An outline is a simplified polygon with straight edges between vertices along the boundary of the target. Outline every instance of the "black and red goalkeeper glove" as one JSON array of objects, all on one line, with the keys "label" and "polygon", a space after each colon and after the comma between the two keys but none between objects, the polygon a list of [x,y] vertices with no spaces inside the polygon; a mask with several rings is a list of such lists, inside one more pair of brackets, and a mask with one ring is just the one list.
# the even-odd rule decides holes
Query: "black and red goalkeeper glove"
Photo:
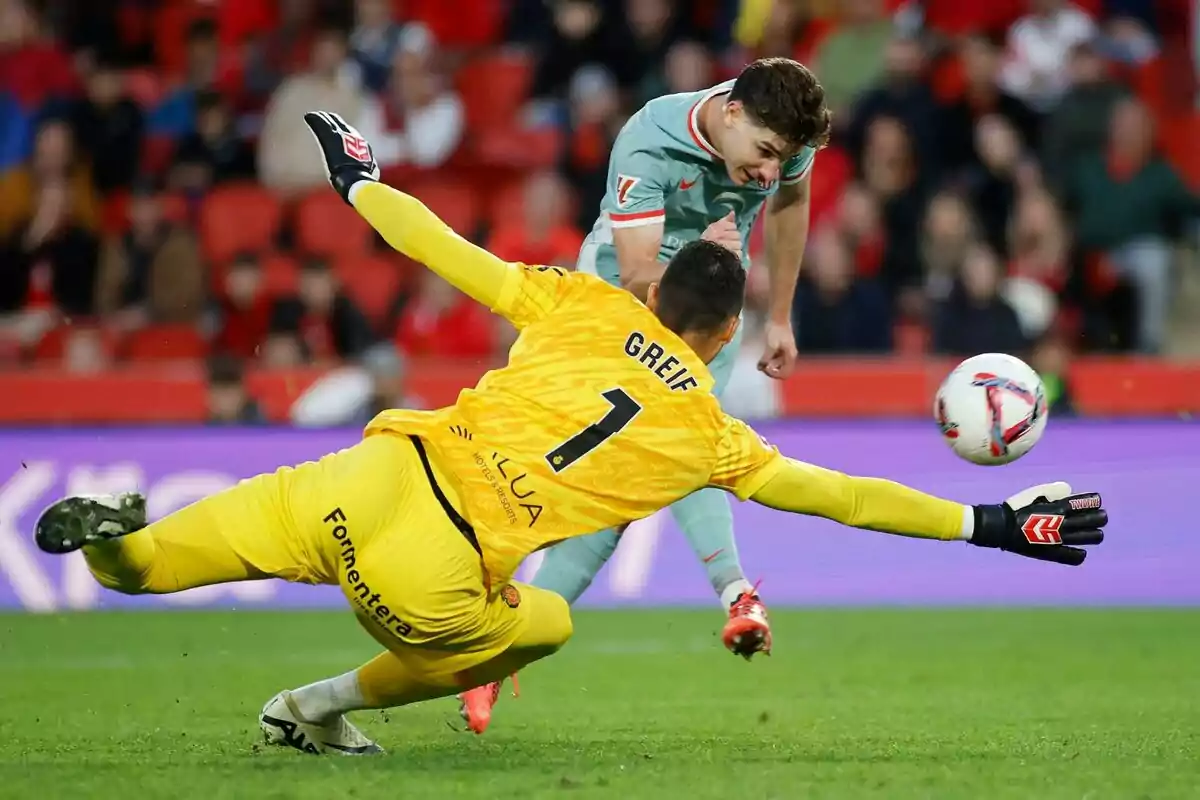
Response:
[{"label": "black and red goalkeeper glove", "polygon": [[327,174],[331,184],[346,202],[350,204],[349,193],[352,186],[360,181],[377,181],[381,175],[370,145],[362,135],[338,114],[324,111],[306,112],[303,119],[319,145]]},{"label": "black and red goalkeeper glove", "polygon": [[1103,528],[1109,520],[1098,493],[1072,494],[1069,484],[1058,482],[1033,487],[1015,495],[1002,504],[974,506],[974,529],[970,543],[977,546],[996,548],[1030,558],[1074,566],[1082,565],[1088,553],[1080,547],[1100,544],[1104,538]]}]

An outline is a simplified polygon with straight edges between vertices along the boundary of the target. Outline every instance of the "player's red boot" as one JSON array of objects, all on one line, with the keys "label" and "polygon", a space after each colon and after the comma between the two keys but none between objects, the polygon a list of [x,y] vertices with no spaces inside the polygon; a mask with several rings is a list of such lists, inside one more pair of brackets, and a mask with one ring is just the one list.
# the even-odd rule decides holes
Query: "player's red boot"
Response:
[{"label": "player's red boot", "polygon": [[766,608],[755,590],[743,592],[731,606],[729,612],[729,619],[724,628],[722,636],[726,648],[736,655],[741,655],[749,661],[758,651],[770,655],[772,641],[769,621]]},{"label": "player's red boot", "polygon": [[[490,723],[492,710],[499,697],[502,682],[493,682],[464,692],[458,696],[460,703],[460,714],[467,723],[469,729],[478,735],[483,734]],[[513,697],[519,696],[519,688],[515,674],[511,676],[513,683]]]}]

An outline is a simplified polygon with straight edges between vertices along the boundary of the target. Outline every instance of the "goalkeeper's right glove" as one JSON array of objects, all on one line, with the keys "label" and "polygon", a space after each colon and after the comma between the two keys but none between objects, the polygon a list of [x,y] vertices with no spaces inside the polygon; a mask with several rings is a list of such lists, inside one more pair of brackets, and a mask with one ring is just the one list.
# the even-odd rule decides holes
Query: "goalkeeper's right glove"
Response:
[{"label": "goalkeeper's right glove", "polygon": [[1079,546],[1098,545],[1104,540],[1103,528],[1109,520],[1098,493],[1072,494],[1069,484],[1058,482],[1033,487],[1015,495],[1002,504],[974,506],[974,529],[969,543],[977,546],[996,548],[1030,558],[1074,566],[1082,564],[1088,553]]},{"label": "goalkeeper's right glove", "polygon": [[349,205],[349,192],[355,184],[364,181],[377,181],[381,175],[370,145],[362,135],[339,115],[332,112],[318,111],[304,113],[304,121],[312,133],[320,148],[329,180],[333,187]]}]

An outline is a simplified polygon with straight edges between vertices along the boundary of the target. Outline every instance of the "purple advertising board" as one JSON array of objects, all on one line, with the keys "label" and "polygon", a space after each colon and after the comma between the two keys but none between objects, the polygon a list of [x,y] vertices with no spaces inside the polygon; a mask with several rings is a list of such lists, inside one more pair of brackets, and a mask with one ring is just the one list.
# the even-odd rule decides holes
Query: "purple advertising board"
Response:
[{"label": "purple advertising board", "polygon": [[[763,592],[774,605],[950,604],[1093,605],[1123,604],[1200,605],[1200,536],[1193,527],[1191,493],[1200,493],[1200,426],[1186,421],[1118,422],[1052,422],[1042,442],[1025,459],[1005,467],[981,468],[955,459],[930,422],[779,422],[758,425],[760,431],[787,455],[850,473],[885,477],[964,502],[996,502],[1029,485],[1064,479],[1076,488],[1102,492],[1111,517],[1107,540],[1080,569],[1045,564],[957,543],[929,542],[843,528],[827,521],[775,512],[750,503],[734,504],[740,551],[748,576],[763,581]],[[49,611],[137,606],[236,608],[337,606],[343,602],[339,590],[267,581],[198,589],[167,597],[127,597],[102,590],[89,576],[79,554],[61,558],[42,555],[29,538],[38,511],[57,497],[68,494],[137,488],[147,494],[151,515],[157,517],[248,476],[317,457],[358,441],[358,430],[222,429],[152,429],[0,430],[0,610]],[[665,511],[633,526],[583,602],[588,605],[698,605],[715,602],[702,568]],[[535,555],[518,575],[526,580],[536,567]]]}]

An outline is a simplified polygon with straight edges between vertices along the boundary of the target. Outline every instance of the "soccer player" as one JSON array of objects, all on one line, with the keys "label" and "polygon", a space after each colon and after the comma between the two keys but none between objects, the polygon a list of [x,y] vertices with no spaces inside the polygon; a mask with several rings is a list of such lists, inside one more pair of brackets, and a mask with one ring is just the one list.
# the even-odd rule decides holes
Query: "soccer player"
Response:
[{"label": "soccer player", "polygon": [[[719,407],[707,365],[736,332],[746,276],[735,254],[721,246],[699,240],[681,248],[643,302],[594,277],[553,268],[506,263],[457,236],[416,199],[382,185],[369,145],[334,113],[306,113],[335,188],[390,244],[512,322],[521,331],[505,368],[488,373],[453,406],[430,412],[386,410],[368,425],[363,442],[315,461],[257,476],[147,525],[144,498],[136,494],[62,499],[39,517],[34,538],[46,553],[82,552],[99,583],[124,593],[169,593],[214,583],[270,578],[340,585],[360,623],[385,651],[354,671],[275,695],[258,720],[268,742],[312,753],[367,754],[381,750],[344,718],[347,711],[392,707],[450,695],[496,680],[558,650],[572,634],[569,607],[559,594],[511,581],[517,567],[528,554],[557,542],[641,518],[699,488],[710,485],[769,506],[904,535],[962,541],[1071,565],[1084,561],[1082,546],[1101,542],[1107,518],[1098,494],[1071,495],[1065,484],[1040,485],[998,505],[965,506],[882,480],[852,477],[788,459]],[[1050,544],[1045,517],[1054,517],[1059,542]]]},{"label": "soccer player", "polygon": [[[743,246],[758,215],[764,210],[765,259],[771,297],[759,369],[779,380],[791,375],[797,354],[790,313],[809,223],[809,186],[815,153],[827,142],[831,122],[821,85],[806,67],[788,58],[764,58],[749,64],[737,78],[703,91],[653,99],[629,120],[614,143],[600,215],[581,251],[576,268],[647,299],[648,287],[660,279],[669,260],[686,242],[703,239],[726,245],[750,265]],[[758,652],[770,652],[771,638],[766,608],[742,570],[734,537],[732,514],[726,493],[712,487],[687,496],[669,507],[671,514],[702,563],[728,617],[722,637],[727,649],[748,659]],[[620,531],[611,528],[586,537],[573,538],[548,550],[532,584],[559,593],[571,604],[581,596],[618,546]],[[461,713],[473,731],[481,734],[488,726],[499,691],[498,684],[463,693]],[[741,338],[741,327],[709,366],[718,398],[729,383]]]}]

